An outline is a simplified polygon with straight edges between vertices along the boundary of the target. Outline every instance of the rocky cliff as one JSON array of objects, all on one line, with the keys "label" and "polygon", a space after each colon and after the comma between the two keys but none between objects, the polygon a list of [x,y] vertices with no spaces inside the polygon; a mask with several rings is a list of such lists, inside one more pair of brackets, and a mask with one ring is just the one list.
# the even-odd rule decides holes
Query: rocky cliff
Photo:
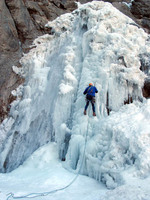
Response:
[{"label": "rocky cliff", "polygon": [[[35,38],[46,33],[51,34],[51,30],[45,27],[45,24],[50,21],[62,14],[73,11],[77,6],[74,0],[0,0],[0,5],[0,65],[0,122],[6,117],[9,110],[9,106],[14,99],[10,92],[20,84],[25,81],[13,72],[12,67],[14,65],[20,66],[19,59],[22,57],[23,53],[27,53],[30,49],[30,46]],[[136,0],[132,1],[128,0],[124,0],[124,2],[117,0],[105,0],[111,3],[118,9],[122,12],[127,15],[131,18],[141,27],[143,27],[146,32],[150,33],[150,0]],[[147,79],[144,86],[143,93],[145,97],[150,97],[150,83],[149,79]],[[149,67],[147,63],[143,63],[141,58],[141,69],[147,72],[147,68]],[[90,2],[90,0],[79,0],[80,3],[85,3]],[[145,55],[148,57],[150,55]]]}]

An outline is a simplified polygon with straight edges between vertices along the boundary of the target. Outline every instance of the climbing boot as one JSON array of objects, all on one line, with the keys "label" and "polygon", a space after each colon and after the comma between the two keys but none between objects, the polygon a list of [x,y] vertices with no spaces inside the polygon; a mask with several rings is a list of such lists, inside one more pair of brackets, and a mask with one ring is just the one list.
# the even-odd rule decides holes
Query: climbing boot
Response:
[{"label": "climbing boot", "polygon": [[86,110],[84,110],[84,115],[86,115]]},{"label": "climbing boot", "polygon": [[93,112],[93,116],[96,116],[96,114],[97,113]]}]

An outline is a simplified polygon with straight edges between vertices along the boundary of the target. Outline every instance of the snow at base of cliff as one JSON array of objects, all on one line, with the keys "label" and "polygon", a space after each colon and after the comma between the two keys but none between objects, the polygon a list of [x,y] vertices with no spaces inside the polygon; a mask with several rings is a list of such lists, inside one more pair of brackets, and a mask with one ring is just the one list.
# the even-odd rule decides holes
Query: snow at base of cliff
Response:
[{"label": "snow at base of cliff", "polygon": [[[0,174],[0,178],[6,178],[6,182],[2,180],[2,188],[6,194],[5,183],[7,188],[11,188],[7,181],[16,179],[16,185],[21,182],[17,182],[17,178],[14,174],[22,174],[26,168],[26,162],[24,162],[32,153],[40,147],[48,143],[54,142],[57,147],[58,155],[59,159],[65,160],[62,167],[61,161],[55,162],[55,158],[46,168],[39,156],[37,159],[41,164],[41,168],[44,172],[43,177],[47,176],[50,180],[53,173],[59,174],[56,185],[61,181],[61,177],[65,169],[69,170],[69,177],[71,172],[89,176],[90,178],[84,181],[94,179],[99,182],[92,182],[98,187],[97,183],[105,185],[109,189],[115,189],[109,191],[105,197],[106,189],[103,188],[103,200],[128,200],[132,199],[147,200],[150,195],[147,188],[147,184],[149,180],[150,166],[150,100],[143,99],[142,89],[146,75],[141,70],[141,62],[143,62],[144,56],[150,54],[150,47],[148,35],[141,29],[129,18],[121,13],[110,4],[100,1],[95,1],[83,5],[79,5],[79,8],[73,12],[59,17],[52,22],[49,22],[46,26],[50,28],[51,33],[38,38],[34,42],[32,50],[21,59],[22,69],[13,66],[13,70],[17,73],[25,77],[26,82],[11,94],[17,95],[17,100],[12,103],[9,118],[4,121],[0,127],[0,172],[6,172],[15,171],[5,175]],[[91,104],[89,107],[87,116],[83,115],[85,103],[85,98],[83,92],[91,81],[96,86],[99,92],[96,95],[96,111],[97,117],[92,116]],[[44,180],[38,179],[36,187],[33,183],[33,190],[41,191],[48,188],[44,186]],[[56,163],[60,168],[61,172],[55,171],[52,166]],[[94,199],[94,195],[88,197],[91,200],[100,199],[100,192]],[[47,146],[42,147],[47,151],[53,150]],[[32,164],[32,155],[27,165]],[[37,171],[38,175],[42,177],[42,172]],[[27,185],[27,179],[24,175],[25,185]],[[23,186],[20,186],[21,194],[23,193]],[[15,186],[13,191],[17,192],[17,187]],[[77,199],[84,199],[77,195]],[[25,192],[31,191],[28,187]],[[87,185],[93,183],[88,181]],[[24,166],[15,169],[20,165]],[[30,174],[32,170],[28,169]],[[55,184],[53,182],[52,189]],[[65,200],[68,198],[64,196]]]}]

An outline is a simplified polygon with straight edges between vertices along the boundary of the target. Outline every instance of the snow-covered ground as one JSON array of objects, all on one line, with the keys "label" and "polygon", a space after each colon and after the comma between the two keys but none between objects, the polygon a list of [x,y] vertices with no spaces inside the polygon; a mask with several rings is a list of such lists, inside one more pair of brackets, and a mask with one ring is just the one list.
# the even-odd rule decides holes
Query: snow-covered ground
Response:
[{"label": "snow-covered ground", "polygon": [[[48,192],[53,191],[57,189],[60,189],[68,185],[76,176],[76,174],[70,172],[64,169],[62,164],[58,158],[58,154],[57,145],[54,143],[50,143],[37,150],[24,164],[17,169],[10,173],[6,174],[0,174],[0,200],[6,200],[6,194],[11,193],[9,192],[14,192],[16,197],[19,196],[23,196],[27,194],[32,193]],[[87,200],[97,200],[105,193],[106,189],[103,185],[88,177],[80,175],[71,186],[64,190],[53,193],[44,197],[40,196],[34,199],[41,200],[74,200],[78,199]],[[24,200],[27,198],[23,198]],[[11,199],[13,198],[8,198]]]},{"label": "snow-covered ground", "polygon": [[[140,70],[141,64],[141,59],[147,59],[150,52],[149,36],[126,16],[121,13],[110,4],[98,0],[84,5],[79,5],[78,9],[72,13],[66,14],[47,24],[51,29],[51,35],[45,35],[35,40],[32,50],[21,59],[23,68],[12,67],[14,71],[26,78],[25,83],[12,93],[18,97],[12,104],[9,117],[0,125],[0,172],[11,172],[6,174],[0,174],[0,200],[6,199],[6,193],[13,192],[18,197],[29,193],[46,192],[52,191],[66,186],[80,173],[75,182],[64,190],[58,191],[47,196],[37,197],[38,200],[51,199],[56,199],[72,200],[76,199],[97,200],[150,200],[149,184],[150,178],[150,100],[142,98],[142,89],[146,74]],[[99,92],[96,96],[96,111],[97,117],[92,117],[91,104],[89,108],[87,117],[83,115],[85,103],[83,92],[90,82],[94,83]],[[65,162],[60,161],[65,158]]]},{"label": "snow-covered ground", "polygon": [[[24,199],[22,200],[31,199],[36,196],[35,200],[77,200],[117,200],[150,200],[150,177],[140,179],[135,176],[135,171],[134,167],[122,172],[125,179],[125,184],[113,190],[109,190],[102,184],[93,179],[86,176],[81,175],[76,178],[77,175],[68,171],[64,169],[64,163],[58,159],[58,151],[56,143],[50,143],[38,149],[30,158],[26,160],[22,166],[10,173],[6,174],[0,174],[0,200]],[[74,179],[76,180],[67,188],[63,190],[62,189],[70,184]],[[18,198],[21,197],[26,196],[27,194],[28,198]],[[41,196],[43,192],[46,196]],[[54,191],[60,189],[60,191],[54,192]],[[10,193],[14,195],[13,199]]]}]

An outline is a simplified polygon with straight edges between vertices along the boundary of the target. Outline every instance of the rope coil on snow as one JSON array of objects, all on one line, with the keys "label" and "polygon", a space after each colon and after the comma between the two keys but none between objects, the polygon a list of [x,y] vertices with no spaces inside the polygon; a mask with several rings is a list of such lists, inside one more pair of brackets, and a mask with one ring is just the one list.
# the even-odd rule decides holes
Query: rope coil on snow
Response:
[{"label": "rope coil on snow", "polygon": [[85,137],[85,141],[84,150],[83,152],[81,164],[78,172],[74,179],[67,185],[66,186],[59,189],[53,190],[48,192],[38,193],[30,193],[26,195],[20,196],[16,197],[18,196],[14,196],[14,193],[10,192],[9,194],[6,195],[8,196],[6,200],[8,200],[12,198],[15,199],[16,199],[31,198],[29,199],[34,198],[42,196],[46,196],[56,192],[64,190],[72,185],[76,180],[80,174],[81,168],[82,168],[85,155],[86,143],[87,143],[88,127],[89,123],[89,119],[88,117],[87,128],[87,129]]}]

